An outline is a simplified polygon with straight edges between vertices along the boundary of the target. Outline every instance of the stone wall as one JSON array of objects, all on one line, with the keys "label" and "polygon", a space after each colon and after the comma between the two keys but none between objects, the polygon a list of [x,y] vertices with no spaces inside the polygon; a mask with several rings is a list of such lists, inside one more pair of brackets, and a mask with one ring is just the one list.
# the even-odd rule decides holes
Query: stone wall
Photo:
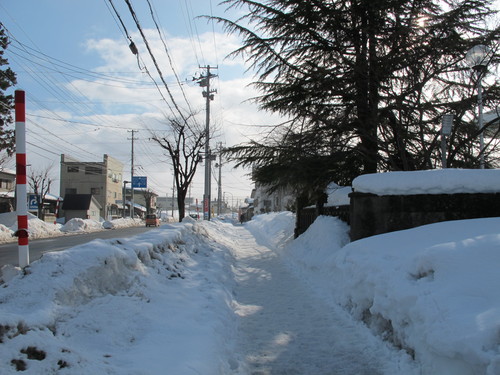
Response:
[{"label": "stone wall", "polygon": [[410,195],[396,195],[378,196],[373,194],[352,192],[350,196],[351,201],[350,208],[350,236],[352,241],[366,237],[443,221],[479,218],[500,216],[500,193],[460,194]]}]

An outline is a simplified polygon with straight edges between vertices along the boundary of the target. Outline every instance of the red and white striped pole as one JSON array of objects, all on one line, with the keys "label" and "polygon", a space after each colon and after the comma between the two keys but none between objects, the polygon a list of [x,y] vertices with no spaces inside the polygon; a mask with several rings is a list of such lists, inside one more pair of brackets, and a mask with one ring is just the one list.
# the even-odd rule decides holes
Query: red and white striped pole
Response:
[{"label": "red and white striped pole", "polygon": [[27,190],[26,185],[27,181],[26,174],[26,136],[25,113],[25,92],[21,90],[15,90],[15,129],[16,151],[16,207],[18,222],[18,229],[16,233],[18,240],[19,266],[23,268],[29,265],[28,223]]}]

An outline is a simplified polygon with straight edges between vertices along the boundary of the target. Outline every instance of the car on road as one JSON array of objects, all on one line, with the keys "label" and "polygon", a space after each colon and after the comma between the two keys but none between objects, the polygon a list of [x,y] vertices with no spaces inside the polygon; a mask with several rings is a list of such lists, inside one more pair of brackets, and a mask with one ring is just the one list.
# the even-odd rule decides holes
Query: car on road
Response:
[{"label": "car on road", "polygon": [[155,227],[160,225],[160,219],[154,214],[148,214],[150,215],[146,215],[145,224],[146,222],[146,227],[151,226],[155,226]]}]

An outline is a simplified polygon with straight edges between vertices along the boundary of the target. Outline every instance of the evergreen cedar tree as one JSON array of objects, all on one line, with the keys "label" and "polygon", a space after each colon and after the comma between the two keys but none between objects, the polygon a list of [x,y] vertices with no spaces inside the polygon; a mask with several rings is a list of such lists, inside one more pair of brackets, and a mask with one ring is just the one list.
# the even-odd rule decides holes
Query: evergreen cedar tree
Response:
[{"label": "evergreen cedar tree", "polygon": [[[485,44],[493,50],[490,66],[498,62],[499,27],[487,27],[484,20],[495,14],[490,0],[443,1],[439,0],[271,0],[266,1],[226,0],[223,4],[244,13],[243,17],[235,21],[219,17],[211,17],[224,25],[226,30],[242,37],[242,46],[233,52],[232,56],[243,55],[256,75],[254,83],[261,93],[255,100],[263,109],[281,114],[289,120],[269,131],[260,139],[232,147],[227,154],[240,166],[252,166],[254,180],[274,190],[283,187],[294,191],[304,204],[324,199],[322,193],[327,183],[349,184],[356,175],[381,171],[430,169],[440,165],[440,126],[443,113],[455,113],[455,123],[449,140],[448,167],[472,168],[478,166],[477,147],[479,130],[472,120],[477,100],[474,80],[464,58],[468,49],[477,44]],[[500,95],[499,84],[490,76],[484,95],[486,106],[497,106]],[[494,156],[498,149],[498,142],[494,140],[488,145],[486,157],[488,167],[498,167],[498,161]]]},{"label": "evergreen cedar tree", "polygon": [[[10,156],[14,151],[15,144],[14,133],[12,126],[13,122],[12,111],[14,107],[14,98],[13,94],[6,95],[6,91],[17,83],[16,74],[8,66],[8,60],[4,57],[4,53],[8,46],[9,42],[6,32],[2,24],[0,22],[0,153],[6,154]],[[5,159],[5,155],[0,157],[0,161]]]}]

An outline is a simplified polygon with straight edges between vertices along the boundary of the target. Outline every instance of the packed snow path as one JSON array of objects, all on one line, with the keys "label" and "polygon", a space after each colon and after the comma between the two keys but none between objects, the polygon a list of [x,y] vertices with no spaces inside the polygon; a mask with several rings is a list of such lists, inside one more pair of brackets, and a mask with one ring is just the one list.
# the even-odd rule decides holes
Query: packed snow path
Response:
[{"label": "packed snow path", "polygon": [[366,339],[366,332],[343,312],[327,305],[287,269],[279,255],[267,245],[260,243],[245,227],[237,226],[235,232],[234,255],[236,259],[236,267],[235,271],[237,284],[235,292],[236,312],[240,318],[240,328],[237,352],[241,355],[246,368],[239,369],[238,373],[255,375],[280,374],[292,375],[297,374],[311,375],[342,374],[372,375],[383,374],[379,350],[372,348]]}]

